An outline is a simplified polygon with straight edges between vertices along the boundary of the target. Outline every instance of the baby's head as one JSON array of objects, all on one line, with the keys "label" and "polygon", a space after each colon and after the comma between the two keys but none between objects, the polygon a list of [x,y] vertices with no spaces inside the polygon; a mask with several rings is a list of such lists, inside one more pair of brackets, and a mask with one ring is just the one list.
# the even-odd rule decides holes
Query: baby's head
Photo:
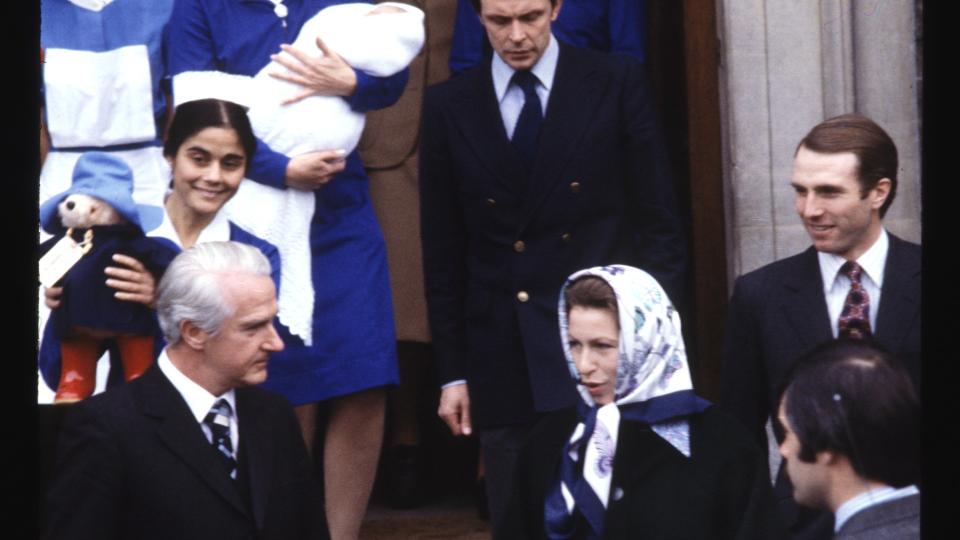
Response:
[{"label": "baby's head", "polygon": [[366,14],[367,16],[374,15],[390,13],[404,13],[407,12],[403,9],[392,5],[386,4],[381,4]]}]

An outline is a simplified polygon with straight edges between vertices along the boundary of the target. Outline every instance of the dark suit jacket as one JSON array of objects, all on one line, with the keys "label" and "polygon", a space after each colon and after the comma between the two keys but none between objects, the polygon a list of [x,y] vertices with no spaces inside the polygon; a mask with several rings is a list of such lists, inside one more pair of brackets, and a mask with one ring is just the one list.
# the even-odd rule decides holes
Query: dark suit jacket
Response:
[{"label": "dark suit jacket", "polygon": [[[816,251],[812,247],[802,253],[770,264],[740,277],[736,282],[729,307],[723,353],[721,405],[742,421],[765,450],[767,443],[764,427],[768,416],[775,415],[777,392],[782,379],[798,358],[818,344],[832,338],[832,334]],[[921,266],[920,247],[891,235],[874,337],[883,346],[904,361],[916,384],[920,382],[920,334]],[[786,519],[790,525],[809,519],[800,517],[782,473],[778,478],[777,494],[782,497]],[[832,519],[824,519],[818,529],[820,533],[808,538],[829,538]],[[780,425],[774,424],[778,435]]]},{"label": "dark suit jacket", "polygon": [[230,479],[182,397],[156,365],[139,379],[79,403],[68,413],[60,439],[58,466],[47,499],[45,539],[241,539],[313,539],[327,536],[319,522],[322,511],[298,425],[288,404],[280,397],[257,388],[237,389],[236,394],[240,432],[238,480]]},{"label": "dark suit jacket", "polygon": [[[688,539],[692,540],[735,539],[777,540],[785,537],[785,531],[776,507],[763,455],[736,420],[715,408],[690,417],[691,458],[687,458],[643,423],[621,419],[610,497],[604,525],[604,539]],[[517,469],[517,482],[504,525],[497,538],[538,540],[544,538],[544,501],[549,489],[556,480],[562,451],[577,422],[576,410],[571,409],[549,414],[535,429],[520,456]]]},{"label": "dark suit jacket", "polygon": [[834,538],[838,540],[918,540],[920,536],[920,495],[913,495],[866,508],[855,514],[848,519]]},{"label": "dark suit jacket", "polygon": [[420,159],[420,181],[425,280],[430,322],[441,382],[467,378],[475,423],[482,427],[530,421],[535,410],[548,411],[572,405],[577,397],[562,359],[557,320],[558,292],[565,278],[577,269],[618,262],[646,269],[674,296],[680,289],[685,256],[669,171],[643,65],[631,58],[613,56],[562,45],[532,174],[527,179],[520,159],[507,138],[494,92],[489,62],[428,89],[424,109]]}]

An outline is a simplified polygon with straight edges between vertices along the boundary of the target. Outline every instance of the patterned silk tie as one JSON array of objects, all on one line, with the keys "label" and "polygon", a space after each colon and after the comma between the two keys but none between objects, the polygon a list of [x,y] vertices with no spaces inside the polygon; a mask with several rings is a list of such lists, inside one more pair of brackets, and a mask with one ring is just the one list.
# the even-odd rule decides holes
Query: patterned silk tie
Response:
[{"label": "patterned silk tie", "polygon": [[532,170],[536,154],[543,117],[542,105],[536,91],[537,77],[529,71],[516,71],[512,78],[512,83],[520,87],[524,94],[525,100],[516,124],[511,142],[523,159],[528,174]]},{"label": "patterned silk tie", "polygon": [[871,337],[871,331],[869,317],[870,308],[868,295],[861,283],[861,278],[863,271],[862,267],[855,262],[847,261],[839,271],[850,279],[851,285],[838,321],[838,336],[859,339]]},{"label": "patterned silk tie", "polygon": [[231,478],[235,479],[237,466],[234,454],[233,447],[230,435],[230,426],[232,415],[232,411],[228,402],[224,399],[219,399],[213,406],[203,422],[209,427],[212,435],[211,444],[218,450],[218,454],[223,458],[223,462],[229,473]]}]

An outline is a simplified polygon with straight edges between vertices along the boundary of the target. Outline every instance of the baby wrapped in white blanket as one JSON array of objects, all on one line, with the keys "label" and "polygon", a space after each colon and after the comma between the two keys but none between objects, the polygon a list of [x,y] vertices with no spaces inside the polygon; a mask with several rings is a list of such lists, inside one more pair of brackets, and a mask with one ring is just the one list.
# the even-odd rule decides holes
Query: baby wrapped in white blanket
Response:
[{"label": "baby wrapped in white blanket", "polygon": [[[177,103],[209,97],[217,97],[246,105],[255,134],[272,149],[291,157],[314,151],[343,149],[347,155],[358,145],[364,126],[364,115],[352,110],[346,100],[338,96],[311,96],[288,105],[282,104],[305,89],[296,84],[274,78],[269,74],[288,71],[277,62],[270,62],[254,78],[213,72],[185,72],[174,77],[174,93]],[[277,246],[282,261],[279,312],[279,319],[308,345],[312,342],[313,295],[309,235],[315,202],[313,192],[294,189],[278,189],[251,181],[243,181],[236,195],[225,206],[230,219],[245,229]],[[423,12],[411,5],[388,2],[377,5],[354,3],[331,6],[320,11],[304,24],[293,46],[315,58],[324,54],[316,45],[317,37],[354,69],[379,77],[393,75],[407,66],[419,52],[424,42]]]}]

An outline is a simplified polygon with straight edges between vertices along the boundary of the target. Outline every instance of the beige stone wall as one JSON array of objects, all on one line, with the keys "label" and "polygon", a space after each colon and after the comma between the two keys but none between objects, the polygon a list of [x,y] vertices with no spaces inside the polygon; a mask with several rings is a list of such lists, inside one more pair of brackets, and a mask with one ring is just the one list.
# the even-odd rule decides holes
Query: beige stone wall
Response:
[{"label": "beige stone wall", "polygon": [[812,126],[827,118],[845,112],[858,112],[871,117],[889,132],[898,146],[901,166],[897,198],[884,223],[894,233],[912,241],[920,241],[920,137],[915,9],[913,0],[718,0],[718,30],[721,46],[721,78],[727,219],[728,273],[731,282],[736,276],[805,249],[810,243],[793,208],[793,194],[789,184],[794,146]]}]

